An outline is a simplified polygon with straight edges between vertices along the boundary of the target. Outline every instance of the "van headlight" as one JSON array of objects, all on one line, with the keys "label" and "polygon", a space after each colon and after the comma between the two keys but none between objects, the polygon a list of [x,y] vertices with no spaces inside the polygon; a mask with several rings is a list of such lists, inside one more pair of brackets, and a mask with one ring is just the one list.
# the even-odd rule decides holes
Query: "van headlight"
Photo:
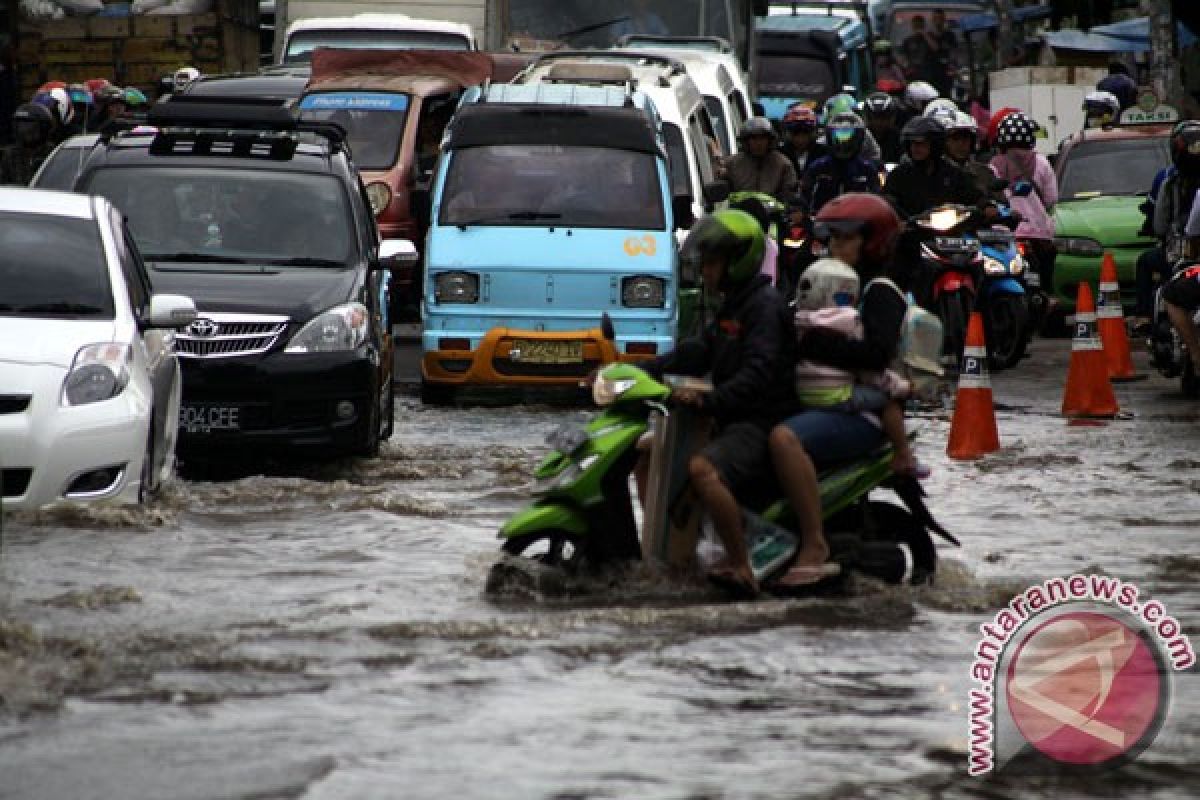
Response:
[{"label": "van headlight", "polygon": [[82,346],[77,352],[64,382],[62,396],[60,401],[62,406],[78,406],[108,400],[118,396],[129,383],[131,375],[132,350],[128,344],[108,343],[99,343]]},{"label": "van headlight", "polygon": [[390,187],[386,184],[377,180],[365,187],[366,194],[373,214],[377,216],[383,212],[391,202],[392,198],[392,193]]},{"label": "van headlight", "polygon": [[1026,270],[1026,260],[1020,255],[1016,255],[1011,261],[1009,266],[1010,270],[1013,275],[1020,275]]},{"label": "van headlight", "polygon": [[635,276],[622,279],[622,304],[627,307],[634,308],[661,308],[665,306],[666,293],[664,280],[660,278],[651,276]]},{"label": "van headlight", "polygon": [[473,304],[478,302],[479,296],[479,276],[474,273],[462,271],[438,272],[434,277],[434,286],[435,298],[438,303],[454,303]]},{"label": "van headlight", "polygon": [[326,310],[304,325],[284,351],[288,353],[317,353],[350,351],[356,349],[366,341],[368,335],[370,315],[368,309],[360,303],[350,303]]}]

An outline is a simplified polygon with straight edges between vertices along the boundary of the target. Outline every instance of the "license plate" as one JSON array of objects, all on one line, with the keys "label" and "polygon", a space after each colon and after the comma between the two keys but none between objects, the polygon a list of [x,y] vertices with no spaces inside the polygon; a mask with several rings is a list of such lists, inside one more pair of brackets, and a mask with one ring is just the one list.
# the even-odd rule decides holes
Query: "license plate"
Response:
[{"label": "license plate", "polygon": [[935,239],[935,246],[940,250],[954,252],[964,252],[973,249],[976,243],[972,240],[960,238],[939,237]]},{"label": "license plate", "polygon": [[1040,274],[1031,271],[1026,273],[1026,281],[1028,287],[1035,288],[1041,288]]},{"label": "license plate", "polygon": [[234,406],[202,405],[185,405],[180,408],[179,419],[179,426],[182,431],[190,434],[199,433],[211,433],[217,431],[235,431],[240,430],[240,407]]},{"label": "license plate", "polygon": [[527,340],[515,340],[511,346],[509,356],[512,361],[536,364],[562,364],[583,363],[583,341]]}]

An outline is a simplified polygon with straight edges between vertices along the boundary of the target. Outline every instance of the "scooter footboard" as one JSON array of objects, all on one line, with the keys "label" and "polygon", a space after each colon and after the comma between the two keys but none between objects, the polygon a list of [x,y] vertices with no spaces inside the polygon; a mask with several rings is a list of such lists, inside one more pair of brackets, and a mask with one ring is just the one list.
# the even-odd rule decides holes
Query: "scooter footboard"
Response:
[{"label": "scooter footboard", "polygon": [[498,538],[505,540],[540,532],[561,531],[581,537],[586,536],[588,528],[587,523],[582,511],[559,503],[540,503],[528,507],[509,518],[499,531]]}]

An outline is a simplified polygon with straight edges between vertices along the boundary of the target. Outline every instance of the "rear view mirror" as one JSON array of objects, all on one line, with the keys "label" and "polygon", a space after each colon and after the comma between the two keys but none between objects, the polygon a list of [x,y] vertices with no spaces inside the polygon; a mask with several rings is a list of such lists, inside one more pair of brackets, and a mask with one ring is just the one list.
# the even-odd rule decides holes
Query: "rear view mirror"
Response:
[{"label": "rear view mirror", "polygon": [[151,296],[150,301],[149,312],[144,322],[146,328],[181,328],[195,320],[197,313],[193,300],[188,296],[169,294],[156,294]]},{"label": "rear view mirror", "polygon": [[384,269],[393,269],[397,267],[415,265],[418,260],[418,255],[415,245],[410,240],[402,239],[389,239],[380,243],[379,258],[380,267]]},{"label": "rear view mirror", "polygon": [[676,229],[688,229],[695,223],[695,215],[692,206],[692,198],[686,194],[675,195],[672,199],[672,210]]},{"label": "rear view mirror", "polygon": [[705,184],[703,188],[703,193],[706,204],[713,205],[727,200],[731,192],[731,186],[729,182],[725,180],[717,180]]}]

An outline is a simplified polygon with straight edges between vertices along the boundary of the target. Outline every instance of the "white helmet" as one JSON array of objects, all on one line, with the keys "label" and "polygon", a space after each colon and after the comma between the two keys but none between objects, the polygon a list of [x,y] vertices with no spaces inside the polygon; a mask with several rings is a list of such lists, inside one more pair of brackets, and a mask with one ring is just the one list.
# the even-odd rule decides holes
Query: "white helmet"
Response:
[{"label": "white helmet", "polygon": [[66,90],[62,88],[55,88],[48,91],[57,108],[57,115],[60,122],[65,125],[70,124],[73,120],[74,116],[74,112],[70,97]]},{"label": "white helmet", "polygon": [[938,97],[938,90],[926,81],[914,81],[909,83],[905,91],[905,98],[909,106],[914,109],[924,110],[927,104]]},{"label": "white helmet", "polygon": [[978,126],[973,116],[959,110],[955,114],[952,122],[947,127],[947,134],[957,131],[967,131],[971,133],[973,137],[978,137]]},{"label": "white helmet", "polygon": [[958,112],[960,110],[955,102],[947,98],[940,97],[936,97],[925,105],[923,113],[927,116],[932,116],[940,111]]},{"label": "white helmet", "polygon": [[797,308],[804,310],[815,310],[842,306],[851,307],[857,305],[860,283],[857,273],[842,261],[831,258],[823,258],[813,263],[801,274],[797,286],[795,298]]},{"label": "white helmet", "polygon": [[923,115],[940,123],[948,133],[955,124],[957,112],[943,107],[938,107]]}]

